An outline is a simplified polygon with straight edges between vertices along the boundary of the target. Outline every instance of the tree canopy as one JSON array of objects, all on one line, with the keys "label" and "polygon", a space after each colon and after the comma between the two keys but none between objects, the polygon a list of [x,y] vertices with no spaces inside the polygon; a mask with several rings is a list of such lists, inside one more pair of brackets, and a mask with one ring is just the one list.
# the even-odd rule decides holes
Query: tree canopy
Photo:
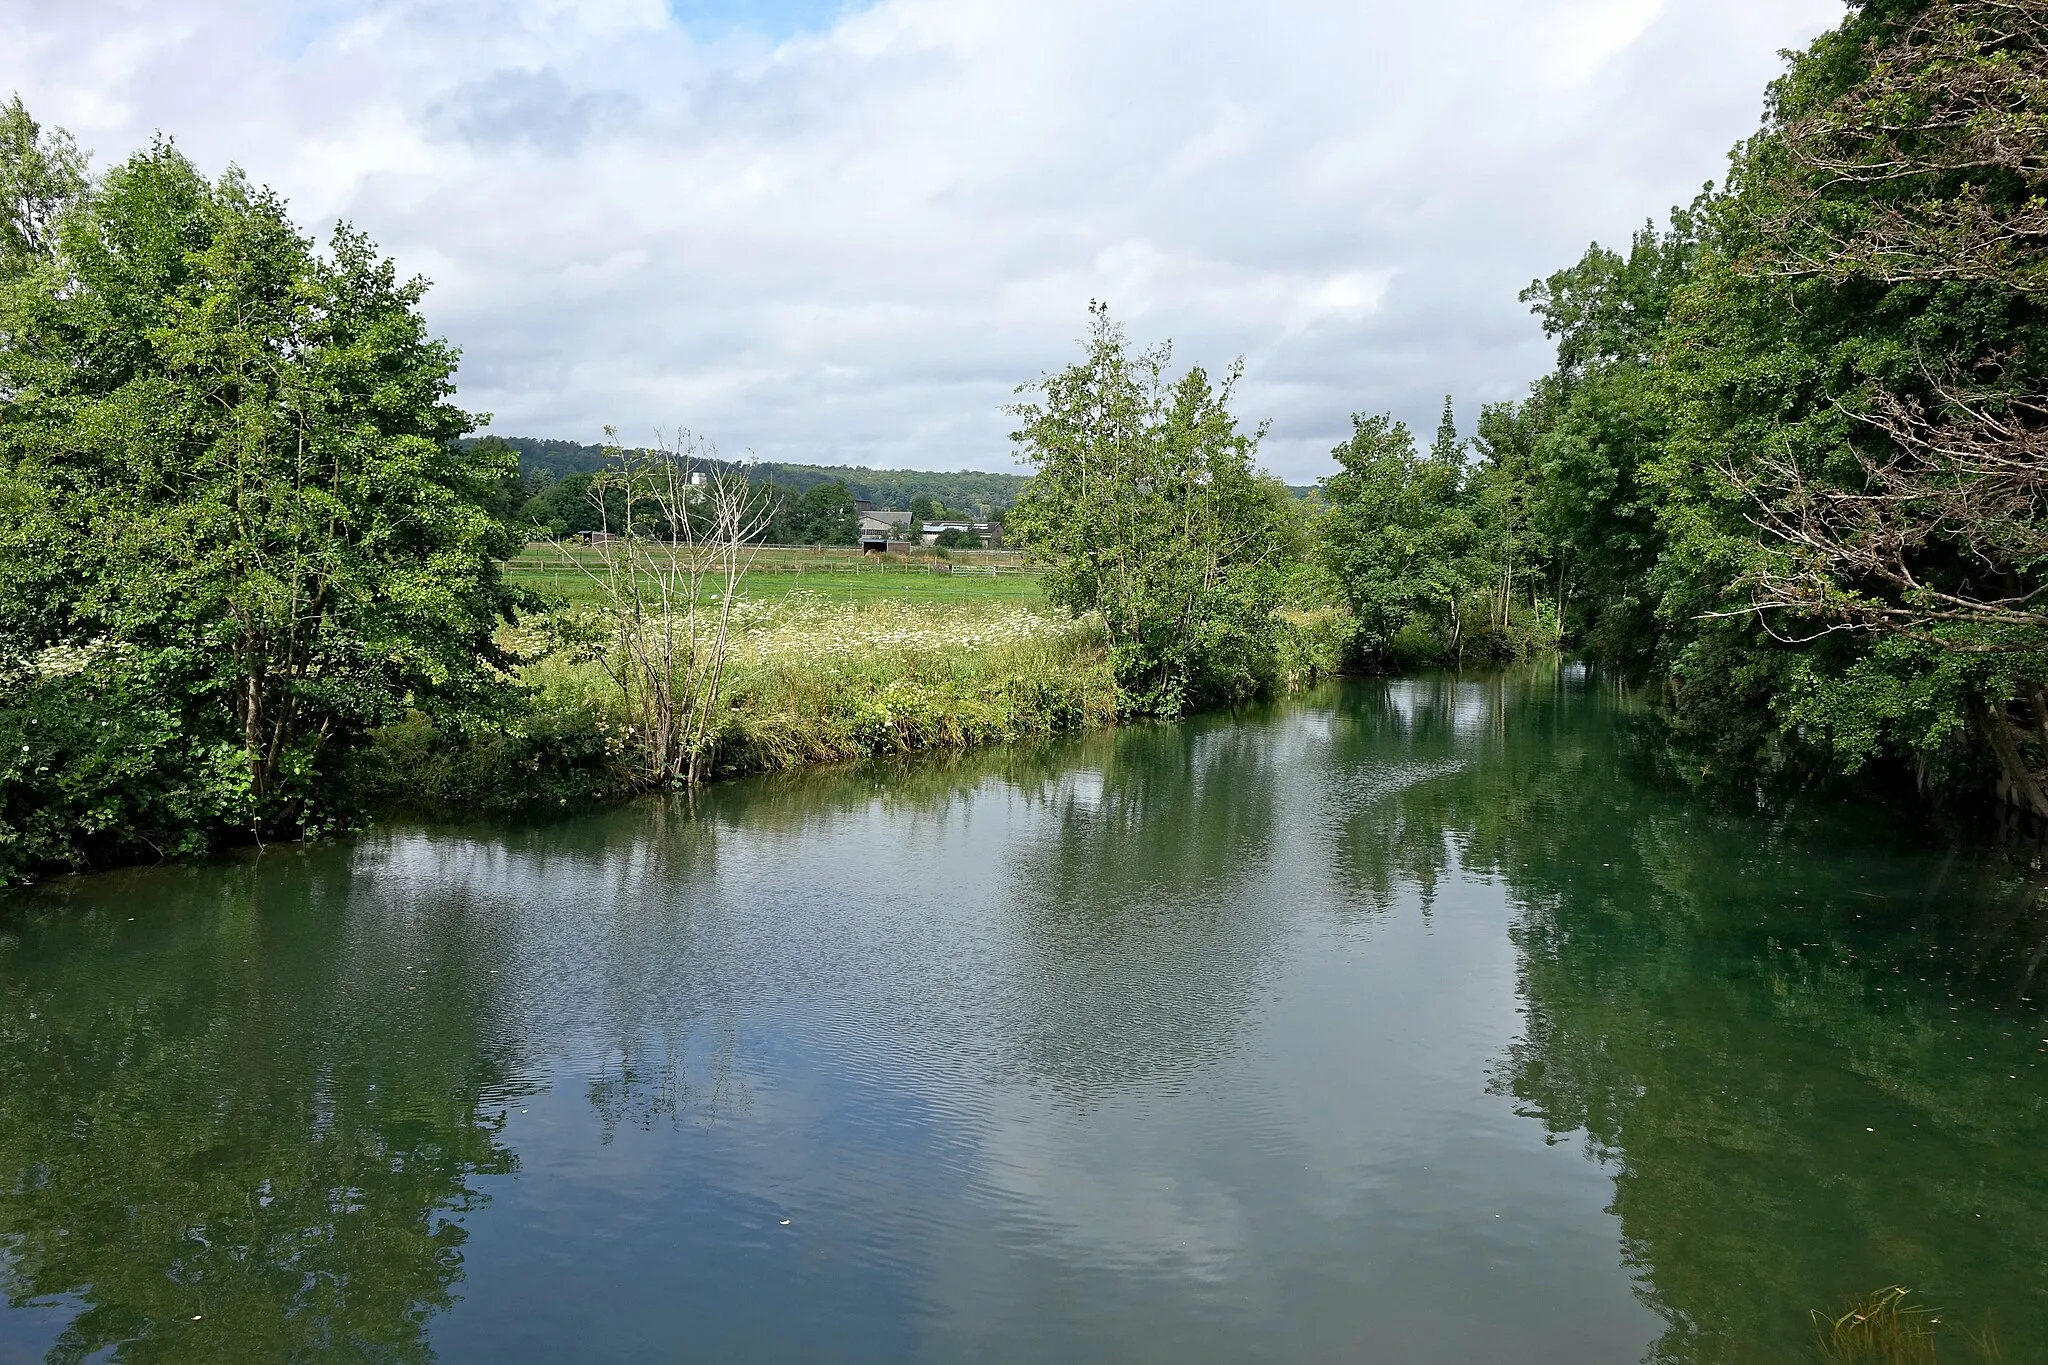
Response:
[{"label": "tree canopy", "polygon": [[1037,472],[1006,526],[1045,566],[1045,590],[1051,601],[1077,611],[1102,613],[1120,686],[1135,711],[1172,716],[1193,703],[1249,696],[1269,683],[1273,667],[1275,609],[1286,542],[1280,507],[1292,495],[1253,467],[1259,433],[1243,431],[1229,409],[1239,371],[1234,366],[1219,387],[1200,366],[1170,380],[1168,347],[1135,352],[1104,306],[1096,304],[1084,359],[1032,386],[1038,399],[1012,408],[1021,423],[1012,438]]},{"label": "tree canopy", "polygon": [[209,182],[174,145],[162,140],[88,183],[67,139],[36,131],[16,102],[0,122],[0,210],[0,498],[0,667],[10,671],[11,694],[0,715],[0,876],[13,867],[204,847],[222,838],[290,836],[337,820],[332,780],[337,756],[372,727],[415,707],[455,714],[492,705],[505,664],[492,635],[517,601],[499,569],[514,540],[490,508],[517,467],[506,452],[455,445],[476,419],[451,403],[456,351],[430,335],[418,309],[425,282],[403,279],[360,233],[338,225],[323,252],[293,226],[281,200],[232,172]]}]

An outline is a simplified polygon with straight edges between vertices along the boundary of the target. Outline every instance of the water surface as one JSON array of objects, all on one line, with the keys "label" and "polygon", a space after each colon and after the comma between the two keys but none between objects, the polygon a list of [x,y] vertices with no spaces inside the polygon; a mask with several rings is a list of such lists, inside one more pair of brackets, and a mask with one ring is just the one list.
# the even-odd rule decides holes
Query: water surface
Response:
[{"label": "water surface", "polygon": [[1807,1358],[1810,1311],[1894,1281],[2003,1341],[2009,1361],[2048,1354],[2048,1150],[2041,1144],[2047,1039],[2029,984],[2048,943],[2028,879],[1867,809],[1768,817],[1728,813],[1653,780],[1625,696],[1554,670],[1512,678],[1349,683],[1275,709],[1006,751],[793,775],[522,829],[412,829],[208,866],[80,878],[0,906],[0,1360],[399,1360],[1039,1361],[1756,1362]]}]

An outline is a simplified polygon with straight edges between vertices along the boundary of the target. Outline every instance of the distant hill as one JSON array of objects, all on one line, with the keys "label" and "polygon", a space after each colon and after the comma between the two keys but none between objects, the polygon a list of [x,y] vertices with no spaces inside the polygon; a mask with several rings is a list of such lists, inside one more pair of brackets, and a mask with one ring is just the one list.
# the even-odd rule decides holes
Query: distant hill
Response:
[{"label": "distant hill", "polygon": [[[936,499],[950,509],[986,515],[1013,507],[1029,476],[978,471],[939,472],[910,470],[885,470],[761,462],[754,467],[753,477],[798,494],[832,480],[844,481],[854,497],[888,508],[904,509],[920,493]],[[555,478],[598,470],[605,464],[604,447],[554,439],[504,436],[505,443],[519,452],[522,473],[530,482],[544,473]]]}]

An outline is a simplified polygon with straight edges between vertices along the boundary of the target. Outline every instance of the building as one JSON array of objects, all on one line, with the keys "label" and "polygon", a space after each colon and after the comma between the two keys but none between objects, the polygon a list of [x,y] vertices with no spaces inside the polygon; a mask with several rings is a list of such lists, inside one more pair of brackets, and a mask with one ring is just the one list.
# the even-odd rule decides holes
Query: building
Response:
[{"label": "building", "polygon": [[934,545],[942,533],[949,531],[961,531],[973,536],[981,548],[1001,548],[1003,528],[1000,521],[975,522],[964,520],[925,522],[919,529],[919,537],[924,545]]},{"label": "building", "polygon": [[879,553],[889,549],[891,542],[902,542],[906,537],[910,516],[907,511],[877,510],[859,504],[858,509],[859,539],[863,551]]}]

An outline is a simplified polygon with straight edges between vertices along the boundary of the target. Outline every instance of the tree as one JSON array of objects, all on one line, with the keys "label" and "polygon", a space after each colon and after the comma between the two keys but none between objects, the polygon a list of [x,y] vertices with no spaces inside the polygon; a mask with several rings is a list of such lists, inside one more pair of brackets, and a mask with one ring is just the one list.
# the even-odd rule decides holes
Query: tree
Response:
[{"label": "tree", "polygon": [[1353,435],[1331,452],[1340,469],[1320,484],[1329,508],[1317,549],[1325,569],[1339,583],[1358,622],[1358,647],[1368,655],[1384,655],[1402,629],[1417,621],[1430,625],[1451,655],[1459,654],[1463,635],[1462,602],[1475,585],[1470,558],[1478,537],[1466,488],[1462,442],[1457,440],[1447,401],[1445,421],[1429,456],[1420,456],[1407,426],[1388,415],[1353,415]]},{"label": "tree", "polygon": [[462,453],[455,440],[476,421],[450,403],[456,351],[429,335],[417,308],[426,283],[401,280],[362,235],[340,225],[322,254],[291,225],[281,201],[232,173],[209,184],[173,146],[162,141],[116,168],[57,214],[53,231],[9,229],[34,252],[0,282],[0,481],[13,512],[0,527],[0,655],[29,660],[26,678],[0,710],[0,877],[37,863],[82,863],[102,852],[193,850],[235,836],[265,838],[323,828],[338,817],[337,757],[373,727],[415,707],[454,717],[490,709],[503,694],[505,660],[492,635],[519,600],[500,572],[515,539],[484,507],[517,467],[503,452]]},{"label": "tree", "polygon": [[1493,570],[1489,580],[1489,626],[1502,633],[1511,629],[1525,584],[1529,598],[1528,609],[1542,635],[1553,645],[1562,631],[1562,580],[1552,574],[1554,546],[1535,525],[1532,505],[1541,485],[1536,445],[1548,422],[1545,386],[1541,386],[1523,403],[1502,402],[1483,405],[1473,444],[1481,458],[1469,478],[1484,555]]},{"label": "tree", "polygon": [[1044,588],[1050,600],[1073,611],[1101,613],[1126,710],[1172,716],[1194,702],[1247,697],[1272,684],[1280,541],[1275,504],[1252,463],[1261,430],[1242,432],[1229,408],[1240,369],[1234,365],[1220,387],[1198,366],[1169,382],[1167,346],[1135,353],[1103,304],[1093,304],[1085,359],[1022,390],[1038,398],[1012,407],[1021,424],[1011,437],[1036,472],[1006,526],[1045,567]]},{"label": "tree", "polygon": [[54,255],[57,222],[86,191],[86,159],[66,132],[60,129],[46,133],[27,111],[17,93],[0,111],[0,275],[16,273]]},{"label": "tree", "polygon": [[524,537],[530,528],[524,514],[533,492],[522,475],[517,452],[500,437],[488,436],[476,442],[472,454],[478,462],[501,471],[496,479],[481,480],[483,508],[492,516],[506,523],[515,535]]},{"label": "tree", "polygon": [[2048,185],[2048,5],[2039,0],[1938,0],[1909,7],[1868,3],[1796,61],[1774,90],[1767,130],[1738,152],[1728,192],[1713,203],[1711,249],[1675,315],[1670,382],[1677,424],[1662,470],[1673,549],[1669,613],[1698,619],[1684,671],[1704,681],[1740,659],[1759,700],[1848,771],[1885,752],[1912,757],[1923,774],[1965,770],[1969,732],[1975,730],[2007,800],[2048,817],[2048,538],[2038,529],[2048,473]]},{"label": "tree", "polygon": [[1647,225],[1635,235],[1626,257],[1594,244],[1574,266],[1531,284],[1522,296],[1558,343],[1558,370],[1537,385],[1530,401],[1539,424],[1530,458],[1535,475],[1527,502],[1530,526],[1553,547],[1566,627],[1584,650],[1602,662],[1641,672],[1658,661],[1661,639],[1653,577],[1665,542],[1658,518],[1658,495],[1646,475],[1664,451],[1669,431],[1669,408],[1662,383],[1661,354],[1673,300],[1693,274],[1699,250],[1696,211],[1675,211],[1668,232]]},{"label": "tree", "polygon": [[808,489],[795,503],[790,520],[796,543],[839,546],[857,545],[859,533],[857,512],[851,492],[843,481],[834,480]]},{"label": "tree", "polygon": [[[699,786],[709,775],[724,721],[720,709],[735,605],[772,511],[750,485],[747,468],[722,468],[714,450],[684,431],[671,449],[611,449],[612,467],[602,473],[589,491],[606,533],[598,542],[598,568],[588,570],[603,606],[596,657],[613,681],[630,715],[640,784],[652,790]],[[606,511],[614,493],[617,503],[636,510],[623,521],[610,520]]]}]

